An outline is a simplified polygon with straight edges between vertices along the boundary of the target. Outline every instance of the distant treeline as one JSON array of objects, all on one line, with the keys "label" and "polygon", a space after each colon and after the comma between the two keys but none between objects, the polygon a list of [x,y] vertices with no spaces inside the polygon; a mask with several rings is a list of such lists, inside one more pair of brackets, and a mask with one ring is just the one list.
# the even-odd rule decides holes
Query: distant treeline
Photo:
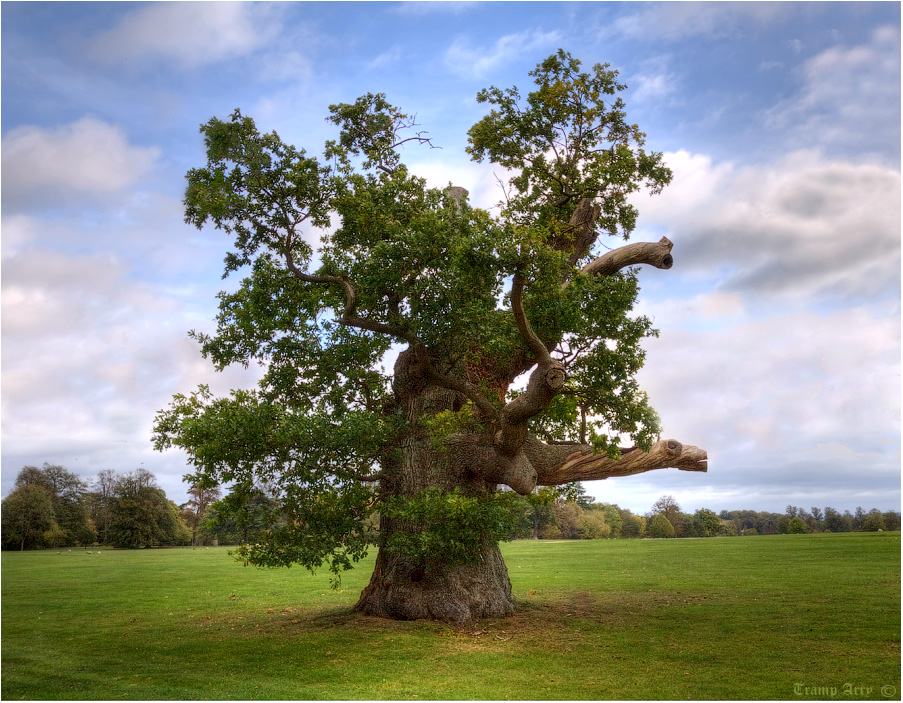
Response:
[{"label": "distant treeline", "polygon": [[[18,475],[13,491],[2,501],[2,548],[18,550],[103,545],[121,548],[164,546],[255,543],[287,523],[278,497],[256,486],[233,486],[224,497],[218,487],[190,486],[188,502],[178,506],[166,497],[152,473],[140,468],[126,474],[104,469],[89,483],[62,467],[45,463],[42,468],[25,466]],[[639,516],[614,504],[596,504],[579,483],[563,487],[543,487],[529,495],[516,498],[522,505],[522,518],[509,535],[510,539],[570,539],[724,537],[815,532],[900,531],[900,512],[858,509],[842,513],[830,507],[806,509],[790,505],[782,514],[744,510],[714,512],[703,507],[691,514],[683,512],[673,497],[664,496],[655,502],[649,512]],[[368,520],[374,543],[378,541],[379,515],[374,513]]]},{"label": "distant treeline", "polygon": [[184,510],[167,498],[152,473],[140,468],[127,474],[104,469],[90,484],[61,466],[44,463],[43,467],[26,466],[19,473],[13,491],[2,501],[2,548],[18,550],[86,546],[97,544],[125,548],[184,545],[191,541],[192,535]]},{"label": "distant treeline", "polygon": [[614,504],[599,504],[586,494],[582,486],[578,484],[563,489],[542,488],[524,499],[527,519],[514,538],[560,539],[725,537],[817,532],[888,531],[900,530],[901,517],[899,512],[857,508],[853,514],[846,510],[843,514],[831,507],[805,509],[788,504],[785,513],[758,512],[751,510],[722,511],[718,513],[703,507],[691,514],[683,512],[673,496],[663,496],[655,502],[647,514],[637,515]]}]

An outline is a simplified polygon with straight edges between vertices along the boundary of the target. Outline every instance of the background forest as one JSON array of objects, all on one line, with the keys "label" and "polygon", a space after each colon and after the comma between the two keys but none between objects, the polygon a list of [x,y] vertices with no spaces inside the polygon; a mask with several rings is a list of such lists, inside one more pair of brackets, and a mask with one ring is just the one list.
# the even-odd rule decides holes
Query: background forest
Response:
[{"label": "background forest", "polygon": [[[88,483],[62,466],[45,463],[42,467],[24,466],[16,479],[14,490],[2,501],[2,546],[3,550],[53,549],[99,545],[116,548],[133,548],[179,546],[234,545],[252,543],[285,521],[279,501],[259,486],[233,486],[224,495],[220,488],[188,487],[188,501],[179,505],[168,499],[151,472],[139,468],[131,472],[101,471]],[[588,539],[723,537],[819,532],[900,531],[900,512],[858,508],[853,512],[820,507],[805,508],[789,505],[782,514],[750,510],[714,511],[702,508],[691,514],[684,512],[671,495],[660,497],[643,516],[613,504],[597,503],[579,483],[559,487],[544,487],[529,495],[516,497],[523,506],[522,519],[508,539]],[[372,517],[372,536],[376,542],[378,516]]]}]

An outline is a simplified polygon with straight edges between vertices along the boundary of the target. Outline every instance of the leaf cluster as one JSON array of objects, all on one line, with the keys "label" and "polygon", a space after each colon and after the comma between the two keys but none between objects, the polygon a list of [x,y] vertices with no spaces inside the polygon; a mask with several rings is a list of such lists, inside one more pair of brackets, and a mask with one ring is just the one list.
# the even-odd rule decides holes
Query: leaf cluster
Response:
[{"label": "leaf cluster", "polygon": [[393,520],[418,524],[425,527],[414,532],[403,530],[393,531],[386,539],[385,543],[393,553],[403,555],[416,564],[428,565],[432,562],[455,563],[466,563],[479,554],[480,547],[487,540],[495,542],[510,539],[523,516],[523,504],[518,495],[507,491],[487,493],[469,497],[457,488],[449,493],[437,488],[430,488],[414,496],[390,496],[380,503],[380,515]]},{"label": "leaf cluster", "polygon": [[514,172],[509,182],[506,209],[509,216],[519,221],[544,224],[555,221],[566,222],[582,198],[591,198],[602,205],[599,227],[611,235],[622,234],[626,239],[635,226],[637,211],[626,199],[643,184],[656,193],[671,180],[671,172],[662,164],[662,154],[644,151],[645,136],[636,125],[626,122],[625,105],[617,93],[627,87],[618,81],[618,72],[605,64],[596,64],[589,73],[580,71],[581,62],[560,49],[530,72],[537,87],[524,100],[516,87],[503,90],[495,87],[480,91],[476,100],[493,105],[493,110],[469,130],[469,154],[478,162],[488,159]]}]

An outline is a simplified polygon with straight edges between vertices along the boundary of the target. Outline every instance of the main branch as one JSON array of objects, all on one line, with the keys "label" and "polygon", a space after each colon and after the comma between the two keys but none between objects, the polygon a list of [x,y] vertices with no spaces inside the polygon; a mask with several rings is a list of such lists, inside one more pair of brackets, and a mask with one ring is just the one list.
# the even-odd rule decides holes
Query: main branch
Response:
[{"label": "main branch", "polygon": [[580,272],[594,275],[603,276],[610,275],[628,266],[643,264],[650,265],[660,269],[669,269],[673,264],[673,259],[670,253],[673,246],[672,242],[665,236],[658,243],[643,242],[627,245],[611,251],[597,258],[582,268]]},{"label": "main branch", "polygon": [[594,453],[593,448],[587,445],[547,445],[530,436],[522,448],[537,473],[537,484],[542,485],[559,485],[577,481],[596,480],[637,474],[656,469],[675,468],[685,471],[707,472],[707,452],[697,447],[686,445],[672,439],[656,442],[648,452],[638,449],[622,450],[622,455],[615,460],[603,453]]}]

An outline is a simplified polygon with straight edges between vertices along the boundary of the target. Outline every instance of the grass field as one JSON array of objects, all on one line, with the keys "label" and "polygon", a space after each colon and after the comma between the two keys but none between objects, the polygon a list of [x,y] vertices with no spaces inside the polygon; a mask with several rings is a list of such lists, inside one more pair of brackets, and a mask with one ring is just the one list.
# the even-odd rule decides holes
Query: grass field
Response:
[{"label": "grass field", "polygon": [[519,608],[514,617],[483,621],[462,630],[434,622],[393,622],[348,613],[369,576],[373,558],[345,577],[340,591],[328,589],[328,574],[246,568],[230,559],[225,548],[136,551],[2,553],[2,699],[859,699],[900,699],[900,533],[858,533],[689,540],[518,542],[502,545]]}]

